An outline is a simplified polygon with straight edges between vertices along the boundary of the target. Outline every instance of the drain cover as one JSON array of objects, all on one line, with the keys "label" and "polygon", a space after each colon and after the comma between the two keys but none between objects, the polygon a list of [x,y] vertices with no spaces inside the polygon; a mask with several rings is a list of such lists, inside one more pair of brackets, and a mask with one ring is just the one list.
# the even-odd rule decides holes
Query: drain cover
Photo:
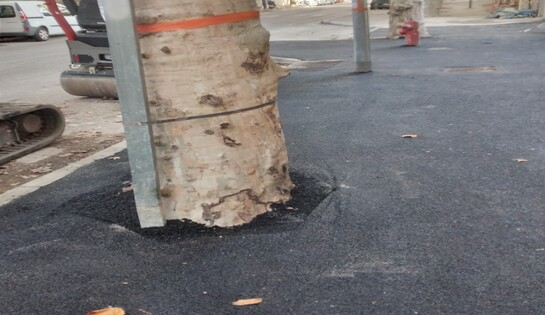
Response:
[{"label": "drain cover", "polygon": [[476,72],[480,73],[485,72],[492,72],[497,70],[496,67],[492,66],[464,66],[462,67],[448,67],[444,68],[444,72],[451,73],[465,73],[470,72],[474,73]]}]

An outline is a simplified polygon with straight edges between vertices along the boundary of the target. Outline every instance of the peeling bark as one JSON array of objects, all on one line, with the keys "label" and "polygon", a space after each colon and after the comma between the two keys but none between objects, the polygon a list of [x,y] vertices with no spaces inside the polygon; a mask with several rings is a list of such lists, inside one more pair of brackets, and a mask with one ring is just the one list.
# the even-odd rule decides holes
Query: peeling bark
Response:
[{"label": "peeling bark", "polygon": [[[151,120],[155,122],[152,127],[160,185],[159,197],[167,220],[186,219],[211,226],[228,227],[247,223],[257,216],[268,211],[271,203],[289,201],[292,186],[287,169],[288,161],[276,101],[278,77],[285,72],[269,58],[269,34],[261,25],[259,19],[190,29],[144,34],[139,39]],[[150,0],[134,0],[137,23],[157,23],[188,20],[209,16],[215,16],[258,9],[254,0],[225,0],[221,1],[163,0],[160,5]]]}]

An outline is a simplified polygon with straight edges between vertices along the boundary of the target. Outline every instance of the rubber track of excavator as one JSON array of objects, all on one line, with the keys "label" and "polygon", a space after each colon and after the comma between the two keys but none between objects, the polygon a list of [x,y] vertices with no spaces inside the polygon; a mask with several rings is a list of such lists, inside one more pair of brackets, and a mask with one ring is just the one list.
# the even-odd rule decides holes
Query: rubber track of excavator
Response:
[{"label": "rubber track of excavator", "polygon": [[37,105],[15,104],[0,103],[0,121],[3,125],[14,126],[8,130],[3,127],[2,132],[14,133],[17,134],[17,123],[21,118],[28,114],[34,114],[33,118],[40,117],[39,130],[16,137],[16,141],[0,144],[0,164],[2,164],[40,149],[50,144],[62,135],[65,127],[65,121],[64,116],[60,110],[54,106],[48,105]]}]

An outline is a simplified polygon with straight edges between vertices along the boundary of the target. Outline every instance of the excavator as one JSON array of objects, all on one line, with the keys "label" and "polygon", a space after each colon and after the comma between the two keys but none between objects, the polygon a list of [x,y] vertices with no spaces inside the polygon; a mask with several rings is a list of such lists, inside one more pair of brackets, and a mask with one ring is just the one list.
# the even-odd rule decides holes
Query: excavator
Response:
[{"label": "excavator", "polygon": [[44,0],[50,12],[66,35],[71,62],[69,68],[62,73],[60,81],[63,89],[68,93],[73,95],[100,98],[117,98],[117,91],[110,52],[105,20],[101,11],[97,0],[81,0],[78,5],[75,0],[63,0],[64,4],[71,14],[76,16],[78,23],[82,30],[77,32],[72,29],[59,9],[55,0]]},{"label": "excavator", "polygon": [[[66,35],[71,58],[71,64],[68,69],[61,74],[61,85],[67,93],[78,96],[116,98],[117,94],[104,19],[101,15],[97,0],[80,0],[79,5],[73,0],[65,0],[65,5],[73,15],[77,16],[78,23],[83,30],[77,33],[73,30],[59,9],[55,0],[44,0],[50,12],[62,28]],[[62,135],[65,127],[65,120],[63,114],[57,107],[50,105],[36,105],[0,103],[0,165],[40,149],[50,144]]]}]

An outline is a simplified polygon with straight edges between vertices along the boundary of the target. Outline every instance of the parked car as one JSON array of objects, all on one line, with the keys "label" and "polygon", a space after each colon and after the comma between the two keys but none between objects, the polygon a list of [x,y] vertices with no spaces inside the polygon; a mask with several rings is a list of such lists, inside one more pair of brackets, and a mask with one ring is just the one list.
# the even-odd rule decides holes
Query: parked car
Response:
[{"label": "parked car", "polygon": [[[64,33],[49,11],[44,1],[0,1],[0,37],[7,37],[22,36],[31,37],[38,41],[47,41],[51,35],[63,35]],[[59,5],[59,8],[66,18],[68,22],[76,32],[80,30],[75,16],[70,15],[70,12],[63,5]]]},{"label": "parked car", "polygon": [[370,4],[370,8],[373,9],[389,9],[390,5],[389,0],[371,0]]},{"label": "parked car", "polygon": [[333,0],[297,0],[297,4],[300,5],[318,6],[319,5],[333,4],[337,1]]}]

